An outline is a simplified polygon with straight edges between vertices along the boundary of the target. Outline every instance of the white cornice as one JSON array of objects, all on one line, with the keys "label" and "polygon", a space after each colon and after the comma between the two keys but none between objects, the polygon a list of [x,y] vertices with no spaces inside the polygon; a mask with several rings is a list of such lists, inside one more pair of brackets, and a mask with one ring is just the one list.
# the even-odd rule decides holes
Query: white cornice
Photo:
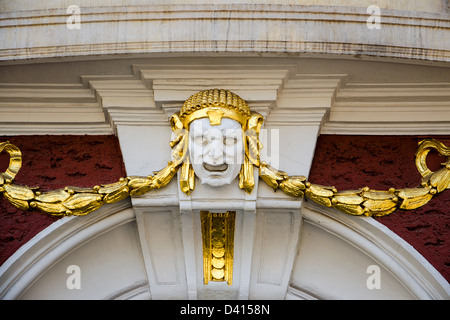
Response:
[{"label": "white cornice", "polygon": [[79,84],[25,83],[21,84],[13,83],[0,83],[0,135],[27,135],[50,134],[112,134],[112,128],[106,121],[104,113],[93,92]]},{"label": "white cornice", "polygon": [[230,52],[304,54],[322,54],[367,56],[448,62],[450,58],[448,42],[441,40],[448,38],[450,23],[448,13],[430,13],[390,10],[382,10],[381,29],[367,29],[368,14],[365,7],[240,4],[193,4],[187,5],[175,4],[168,7],[164,5],[134,6],[81,7],[82,20],[81,30],[71,30],[66,27],[67,14],[65,8],[48,10],[29,10],[0,13],[0,61],[22,61],[29,59],[91,56],[117,54],[135,54],[192,52],[226,53]]},{"label": "white cornice", "polygon": [[138,73],[141,79],[153,89],[155,102],[159,108],[161,103],[179,103],[180,105],[191,95],[199,91],[214,88],[224,88],[234,92],[251,104],[266,101],[274,102],[277,98],[280,90],[283,86],[290,73],[295,71],[296,65],[280,65],[260,64],[256,65],[246,64],[236,64],[224,65],[218,64],[216,65],[161,65],[157,66],[153,65],[138,65],[133,68],[135,74]]},{"label": "white cornice", "polygon": [[450,134],[450,83],[406,83],[349,83],[338,91],[332,108],[322,128],[321,133],[330,134],[386,134],[445,135]]},{"label": "white cornice", "polygon": [[82,75],[80,84],[40,83],[0,83],[0,135],[65,134],[110,134],[116,132],[116,125],[167,126],[169,117],[180,108],[188,96],[203,89],[218,87],[232,90],[248,101],[251,109],[264,115],[266,126],[304,126],[322,124],[320,134],[399,135],[450,135],[450,82],[406,82],[399,83],[349,82],[346,74],[321,73],[313,74],[301,74],[295,64],[192,64],[182,65],[178,63],[173,65],[149,64],[138,64],[131,66],[132,75]]}]

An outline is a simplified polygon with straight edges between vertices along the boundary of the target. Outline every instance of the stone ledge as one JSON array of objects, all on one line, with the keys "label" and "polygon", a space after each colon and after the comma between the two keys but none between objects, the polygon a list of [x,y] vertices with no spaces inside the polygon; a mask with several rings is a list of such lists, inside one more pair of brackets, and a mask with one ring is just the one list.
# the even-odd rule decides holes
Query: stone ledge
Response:
[{"label": "stone ledge", "polygon": [[0,61],[16,61],[26,59],[87,56],[94,55],[163,53],[180,52],[212,52],[216,53],[239,52],[270,53],[304,53],[385,57],[432,61],[450,61],[450,48],[443,39],[447,38],[450,22],[448,14],[387,10],[381,12],[381,29],[368,30],[366,23],[370,15],[361,7],[289,6],[277,5],[241,4],[223,5],[188,5],[99,7],[81,8],[81,30],[70,30],[65,26],[68,16],[63,9],[8,12],[0,14],[0,29],[5,30],[0,37]]}]

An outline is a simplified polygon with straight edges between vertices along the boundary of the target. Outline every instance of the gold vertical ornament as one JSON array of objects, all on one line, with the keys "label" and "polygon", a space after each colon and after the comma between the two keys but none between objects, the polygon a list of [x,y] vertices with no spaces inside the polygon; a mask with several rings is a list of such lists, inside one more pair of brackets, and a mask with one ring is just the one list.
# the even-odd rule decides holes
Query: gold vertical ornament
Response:
[{"label": "gold vertical ornament", "polygon": [[224,213],[212,213],[208,211],[200,211],[201,218],[203,253],[204,284],[206,285],[210,281],[226,281],[230,286],[232,283],[234,247],[235,211],[231,211]]}]

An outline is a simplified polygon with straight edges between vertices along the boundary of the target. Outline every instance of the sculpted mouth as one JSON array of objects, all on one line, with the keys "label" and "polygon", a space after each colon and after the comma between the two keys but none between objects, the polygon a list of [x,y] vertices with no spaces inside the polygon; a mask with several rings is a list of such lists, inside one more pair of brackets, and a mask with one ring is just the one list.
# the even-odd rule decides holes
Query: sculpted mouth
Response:
[{"label": "sculpted mouth", "polygon": [[205,163],[204,162],[203,166],[206,170],[216,172],[223,172],[227,170],[228,166],[226,163],[219,165],[212,165]]}]

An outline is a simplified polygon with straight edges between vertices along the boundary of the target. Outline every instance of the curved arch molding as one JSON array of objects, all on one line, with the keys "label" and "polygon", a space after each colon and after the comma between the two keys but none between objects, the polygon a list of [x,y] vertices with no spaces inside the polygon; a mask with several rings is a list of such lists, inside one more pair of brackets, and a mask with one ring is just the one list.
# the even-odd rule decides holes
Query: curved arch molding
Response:
[{"label": "curved arch molding", "polygon": [[[60,219],[42,231],[22,247],[5,262],[0,269],[0,298],[5,299],[105,299],[141,297],[150,299],[138,238],[133,236],[137,234],[134,211],[129,201],[122,201],[115,204],[106,206],[98,211],[98,215],[81,219],[75,219],[68,217]],[[69,290],[66,283],[68,277],[67,268],[72,265],[80,266],[81,275],[81,290]]]},{"label": "curved arch molding", "polygon": [[[290,287],[287,294],[287,299],[447,299],[450,295],[450,287],[447,282],[413,247],[387,228],[372,218],[355,219],[339,214],[333,209],[321,207],[314,203],[308,202],[302,206],[303,223],[299,243],[299,252],[293,269]],[[369,289],[366,284],[368,277],[367,268],[374,265],[380,268],[380,289]]]}]

